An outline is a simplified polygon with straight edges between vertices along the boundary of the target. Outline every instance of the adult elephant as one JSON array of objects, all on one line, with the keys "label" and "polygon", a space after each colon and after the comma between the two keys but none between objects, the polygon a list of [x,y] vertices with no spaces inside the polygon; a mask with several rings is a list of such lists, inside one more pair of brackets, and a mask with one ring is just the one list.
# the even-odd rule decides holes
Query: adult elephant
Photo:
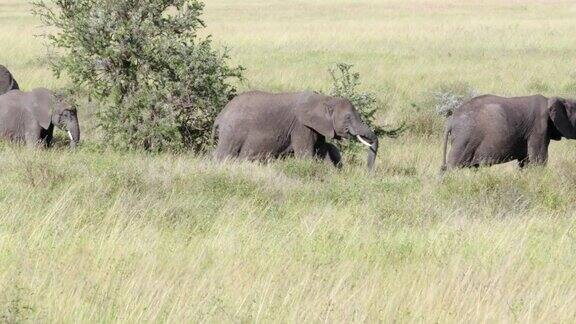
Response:
[{"label": "adult elephant", "polygon": [[15,90],[19,89],[19,85],[13,77],[9,70],[4,66],[0,64],[0,95],[1,95],[11,90]]},{"label": "adult elephant", "polygon": [[23,92],[19,90],[12,91],[0,96],[0,136],[13,141],[24,142],[29,146],[35,146],[39,144],[43,144],[49,148],[52,139],[54,126],[67,130],[70,140],[70,147],[75,148],[80,139],[80,132],[76,109],[61,95],[56,95],[47,89],[39,88],[28,92]]},{"label": "adult elephant", "polygon": [[[547,161],[550,140],[561,140],[562,137],[570,139],[576,138],[576,101],[559,98],[547,98],[540,95],[521,97],[507,98],[491,95],[485,95],[469,100],[460,106],[447,121],[444,137],[443,162],[442,170],[460,167],[477,167],[481,165],[491,165],[516,160],[521,168],[527,164],[544,165]],[[452,147],[447,162],[446,153],[449,139]]]},{"label": "adult elephant", "polygon": [[215,124],[215,135],[218,141],[215,156],[219,160],[230,158],[253,159],[273,158],[292,153],[297,157],[313,157],[328,158],[338,166],[340,162],[340,152],[332,145],[325,140],[355,137],[362,143],[369,146],[368,161],[368,169],[373,168],[378,148],[378,139],[374,132],[362,121],[358,112],[348,100],[324,95],[312,92],[288,93],[276,94],[258,91],[252,91],[240,95],[231,100],[217,118]]}]

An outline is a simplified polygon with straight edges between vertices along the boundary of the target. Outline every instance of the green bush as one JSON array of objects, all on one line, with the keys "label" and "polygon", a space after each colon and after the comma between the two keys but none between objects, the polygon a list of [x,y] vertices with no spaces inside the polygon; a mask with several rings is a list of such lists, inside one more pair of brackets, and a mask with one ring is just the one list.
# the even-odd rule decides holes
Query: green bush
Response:
[{"label": "green bush", "polygon": [[210,37],[200,38],[197,32],[206,26],[200,18],[204,5],[198,0],[59,0],[51,1],[39,0],[34,3],[34,11],[47,27],[55,27],[56,32],[48,35],[49,45],[55,54],[50,57],[51,66],[58,77],[63,73],[69,77],[76,93],[85,93],[99,102],[100,109],[97,114],[99,127],[102,131],[104,145],[122,149],[143,149],[154,151],[191,149],[197,151],[204,151],[209,146],[211,128],[215,117],[236,91],[230,82],[241,79],[242,67],[229,67],[227,50],[214,50]]},{"label": "green bush", "polygon": [[476,90],[467,83],[459,82],[452,82],[450,83],[441,83],[428,91],[421,102],[411,104],[412,111],[406,116],[409,116],[409,128],[411,134],[419,136],[440,136],[444,128],[445,117],[449,116],[453,113],[454,109],[458,108],[463,102],[477,95]]},{"label": "green bush", "polygon": [[[366,124],[379,136],[398,137],[405,129],[404,125],[399,126],[398,128],[388,129],[376,123],[375,114],[382,109],[382,103],[378,101],[375,94],[368,92],[362,92],[357,89],[360,84],[360,73],[352,71],[353,65],[345,63],[339,63],[329,69],[332,81],[332,86],[330,91],[330,95],[337,97],[347,98],[355,107]],[[354,151],[358,150],[359,146],[356,141],[344,141],[337,144],[342,151]]]}]

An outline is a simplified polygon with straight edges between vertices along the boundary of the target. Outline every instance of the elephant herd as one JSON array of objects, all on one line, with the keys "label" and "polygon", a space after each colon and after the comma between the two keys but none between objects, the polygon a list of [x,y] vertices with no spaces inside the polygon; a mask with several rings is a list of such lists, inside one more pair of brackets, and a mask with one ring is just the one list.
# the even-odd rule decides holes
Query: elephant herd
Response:
[{"label": "elephant herd", "polygon": [[[341,155],[337,147],[326,140],[355,139],[368,147],[368,168],[373,169],[379,143],[378,138],[365,122],[349,100],[328,96],[314,92],[284,93],[277,94],[258,91],[250,91],[237,96],[228,103],[215,120],[213,134],[216,144],[214,156],[217,160],[236,159],[258,160],[279,157],[292,154],[298,158],[315,158],[325,160],[337,166],[341,166]],[[549,141],[563,138],[576,139],[576,101],[559,98],[547,98],[540,95],[523,97],[507,98],[490,95],[484,95],[468,100],[452,112],[445,125],[442,170],[497,164],[517,160],[520,167],[530,164],[542,165],[547,162]],[[25,143],[29,146],[50,146],[55,126],[67,131],[70,138],[70,145],[73,149],[80,140],[80,131],[76,109],[64,96],[40,87],[28,92],[20,91],[18,83],[8,69],[0,64],[0,136],[6,139]],[[448,140],[451,144],[451,150],[447,157]]]}]

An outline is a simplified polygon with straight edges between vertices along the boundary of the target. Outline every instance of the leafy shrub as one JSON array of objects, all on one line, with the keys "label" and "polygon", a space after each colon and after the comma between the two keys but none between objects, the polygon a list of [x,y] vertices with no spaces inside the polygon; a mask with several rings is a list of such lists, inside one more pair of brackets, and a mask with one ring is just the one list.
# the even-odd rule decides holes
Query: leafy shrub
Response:
[{"label": "leafy shrub", "polygon": [[458,107],[466,100],[476,96],[476,92],[471,86],[466,83],[455,82],[455,83],[441,84],[429,92],[429,95],[420,103],[412,103],[412,107],[415,111],[408,116],[410,116],[409,127],[412,134],[423,136],[435,136],[441,133],[443,129],[444,122],[443,118],[438,117],[449,117],[457,107]]},{"label": "leafy shrub", "polygon": [[97,115],[99,128],[103,131],[103,142],[115,148],[132,149],[144,149],[153,151],[191,149],[201,151],[207,148],[214,119],[236,90],[229,81],[241,79],[242,67],[229,67],[227,50],[214,50],[210,37],[200,39],[197,32],[206,25],[200,18],[204,6],[199,0],[57,0],[53,1],[39,0],[34,3],[34,11],[48,27],[55,27],[57,32],[47,35],[50,48],[56,49],[50,59],[51,65],[58,78],[63,72],[70,78],[76,93],[85,92],[92,98],[97,100],[101,107]]},{"label": "leafy shrub", "polygon": [[[357,89],[360,84],[360,73],[352,71],[353,65],[344,63],[339,63],[329,69],[332,81],[332,86],[329,92],[331,96],[346,98],[353,104],[366,124],[379,136],[398,137],[405,129],[404,124],[395,129],[387,129],[383,126],[376,123],[375,113],[381,109],[382,105],[377,99],[374,93],[366,92],[361,92]],[[350,151],[355,150],[360,146],[354,141],[344,141],[337,144],[342,151]]]},{"label": "leafy shrub", "polygon": [[436,113],[446,117],[451,115],[455,109],[459,107],[464,101],[472,98],[477,95],[476,91],[466,83],[453,83],[439,86],[436,90],[432,91],[433,100]]}]

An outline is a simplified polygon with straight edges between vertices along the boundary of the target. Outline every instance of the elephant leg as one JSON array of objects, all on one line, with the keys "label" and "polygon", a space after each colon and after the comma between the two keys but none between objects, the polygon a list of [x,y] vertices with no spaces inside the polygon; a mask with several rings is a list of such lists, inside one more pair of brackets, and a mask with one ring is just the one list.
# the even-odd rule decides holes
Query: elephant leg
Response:
[{"label": "elephant leg", "polygon": [[214,158],[219,161],[222,161],[227,159],[231,159],[238,158],[242,147],[242,141],[228,134],[220,134],[214,154]]},{"label": "elephant leg", "polygon": [[544,165],[547,163],[548,153],[548,148],[550,140],[548,137],[536,136],[532,136],[528,141],[528,149],[527,147],[528,155],[528,160],[530,164],[537,165]]},{"label": "elephant leg", "polygon": [[41,132],[42,128],[38,126],[34,125],[36,126],[29,127],[26,131],[24,138],[25,138],[26,146],[29,148],[36,148],[42,144]]},{"label": "elephant leg", "polygon": [[528,156],[527,149],[527,145],[526,143],[523,147],[523,150],[520,152],[518,152],[517,159],[519,168],[522,169],[528,164],[530,163]]},{"label": "elephant leg", "polygon": [[233,159],[238,157],[241,149],[241,145],[237,143],[235,143],[231,141],[223,141],[219,142],[214,153],[214,158],[219,161],[222,161],[228,159]]},{"label": "elephant leg", "polygon": [[476,145],[472,145],[471,141],[467,139],[460,139],[456,138],[452,143],[452,146],[449,154],[448,161],[448,168],[451,169],[456,168],[469,167],[474,166],[472,162],[475,156]]},{"label": "elephant leg", "polygon": [[520,169],[524,169],[524,168],[529,162],[527,158],[523,158],[525,159],[518,159],[518,165]]},{"label": "elephant leg", "polygon": [[49,148],[51,146],[51,142],[53,138],[53,134],[54,126],[52,123],[47,130],[42,129],[41,132],[40,137],[42,140],[43,144],[45,148]]},{"label": "elephant leg", "polygon": [[294,152],[295,157],[300,158],[312,158],[315,153],[315,145],[318,140],[318,135],[306,127],[302,125],[296,127],[293,132],[291,136],[291,146]]},{"label": "elephant leg", "polygon": [[341,154],[338,148],[333,144],[325,142],[317,146],[315,156],[338,168],[342,168],[342,159]]},{"label": "elephant leg", "polygon": [[329,160],[332,164],[338,168],[342,168],[342,157],[340,152],[338,148],[334,145],[330,143],[327,143],[328,152],[328,156]]},{"label": "elephant leg", "polygon": [[260,146],[250,141],[246,141],[243,145],[240,146],[238,153],[238,158],[242,160],[246,160],[253,161],[259,160],[263,161],[272,158],[273,156],[272,152],[260,152]]}]

